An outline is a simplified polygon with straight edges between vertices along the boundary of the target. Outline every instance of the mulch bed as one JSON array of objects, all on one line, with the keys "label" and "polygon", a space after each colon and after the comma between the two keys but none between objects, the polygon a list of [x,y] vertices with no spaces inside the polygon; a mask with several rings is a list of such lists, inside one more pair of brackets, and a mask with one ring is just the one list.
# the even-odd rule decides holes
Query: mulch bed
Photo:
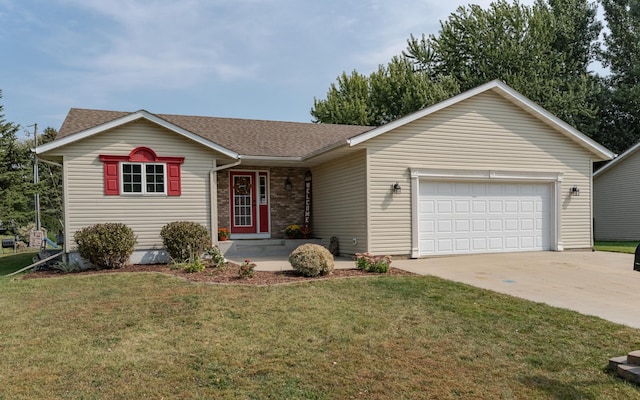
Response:
[{"label": "mulch bed", "polygon": [[392,275],[414,275],[413,273],[391,267],[387,274],[381,274],[366,272],[356,269],[335,269],[329,276],[305,277],[293,270],[275,271],[255,271],[254,277],[243,279],[239,277],[239,265],[232,263],[227,263],[225,268],[221,270],[211,267],[202,272],[188,273],[172,268],[166,264],[154,264],[144,265],[140,264],[130,265],[114,270],[88,270],[66,274],[56,270],[33,271],[24,275],[22,279],[29,279],[58,277],[71,274],[76,275],[84,275],[141,272],[157,272],[176,276],[192,282],[223,284],[238,284],[262,286],[280,284],[310,281],[315,280],[369,276]]}]

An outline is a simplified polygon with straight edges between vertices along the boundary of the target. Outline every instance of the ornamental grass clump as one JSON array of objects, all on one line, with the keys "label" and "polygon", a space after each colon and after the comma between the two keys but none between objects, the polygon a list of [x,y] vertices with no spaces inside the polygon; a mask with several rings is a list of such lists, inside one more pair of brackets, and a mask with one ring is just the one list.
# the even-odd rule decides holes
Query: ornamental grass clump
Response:
[{"label": "ornamental grass clump", "polygon": [[160,233],[165,249],[172,260],[177,263],[187,262],[195,256],[200,257],[210,245],[210,237],[207,229],[202,225],[194,222],[186,221],[176,221],[163,226]]},{"label": "ornamental grass clump", "polygon": [[380,256],[376,256],[369,253],[356,253],[356,268],[367,272],[382,273],[388,273],[391,262],[391,256],[382,255]]},{"label": "ornamental grass clump", "polygon": [[289,255],[289,261],[293,268],[295,270],[303,275],[303,276],[312,277],[331,274],[334,268],[334,259],[332,254],[324,247],[316,244],[304,244],[298,247]]},{"label": "ornamental grass clump", "polygon": [[96,224],[82,229],[74,233],[74,239],[78,247],[78,252],[82,258],[88,261],[96,267],[100,269],[115,269],[123,267],[128,262],[130,257],[134,250],[136,239],[133,230],[124,224],[120,223],[107,223],[103,224]]}]

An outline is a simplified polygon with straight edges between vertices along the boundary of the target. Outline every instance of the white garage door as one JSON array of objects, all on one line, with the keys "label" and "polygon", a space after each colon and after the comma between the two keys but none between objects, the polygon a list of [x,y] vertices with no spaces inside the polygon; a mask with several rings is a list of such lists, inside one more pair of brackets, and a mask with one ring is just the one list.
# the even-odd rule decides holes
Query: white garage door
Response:
[{"label": "white garage door", "polygon": [[512,183],[485,183],[421,181],[419,188],[419,251],[421,256],[432,255],[550,250],[550,184]]}]

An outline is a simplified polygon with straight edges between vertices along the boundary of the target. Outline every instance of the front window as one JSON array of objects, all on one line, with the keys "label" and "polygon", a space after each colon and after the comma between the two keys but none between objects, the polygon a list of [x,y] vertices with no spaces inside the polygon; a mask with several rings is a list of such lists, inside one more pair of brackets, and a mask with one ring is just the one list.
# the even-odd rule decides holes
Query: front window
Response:
[{"label": "front window", "polygon": [[153,163],[122,163],[122,189],[123,193],[158,194],[165,194],[165,165]]}]

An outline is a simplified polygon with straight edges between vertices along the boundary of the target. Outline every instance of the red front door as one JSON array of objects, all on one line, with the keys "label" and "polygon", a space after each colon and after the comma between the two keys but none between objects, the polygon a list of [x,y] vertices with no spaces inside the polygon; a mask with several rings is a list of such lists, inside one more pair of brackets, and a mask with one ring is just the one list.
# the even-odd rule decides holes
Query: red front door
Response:
[{"label": "red front door", "polygon": [[231,233],[242,234],[246,234],[269,233],[268,178],[266,172],[248,171],[230,171],[230,195],[231,217]]}]

